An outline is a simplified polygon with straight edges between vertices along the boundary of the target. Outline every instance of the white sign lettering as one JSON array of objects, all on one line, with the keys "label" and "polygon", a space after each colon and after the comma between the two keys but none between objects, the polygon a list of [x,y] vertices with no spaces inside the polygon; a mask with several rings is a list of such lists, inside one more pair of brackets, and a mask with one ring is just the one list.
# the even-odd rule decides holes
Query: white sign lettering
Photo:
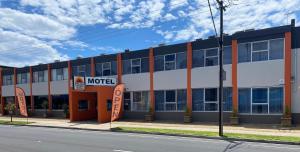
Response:
[{"label": "white sign lettering", "polygon": [[85,77],[85,84],[88,86],[115,86],[117,84],[116,79],[116,78],[99,77]]}]

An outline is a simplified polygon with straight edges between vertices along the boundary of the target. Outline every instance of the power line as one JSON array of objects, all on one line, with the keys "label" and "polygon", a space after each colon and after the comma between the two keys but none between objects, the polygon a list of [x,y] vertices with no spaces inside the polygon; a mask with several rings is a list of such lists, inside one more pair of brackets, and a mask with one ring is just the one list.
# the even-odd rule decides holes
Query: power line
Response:
[{"label": "power line", "polygon": [[211,16],[211,18],[213,25],[216,37],[218,36],[218,35],[215,24],[213,15],[211,7],[210,0],[207,0],[210,12]]}]

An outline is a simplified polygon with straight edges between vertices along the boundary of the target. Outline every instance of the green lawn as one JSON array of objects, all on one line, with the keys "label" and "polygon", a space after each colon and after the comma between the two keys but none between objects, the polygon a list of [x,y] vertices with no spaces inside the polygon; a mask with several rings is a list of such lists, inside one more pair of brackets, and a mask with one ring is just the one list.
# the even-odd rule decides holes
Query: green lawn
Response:
[{"label": "green lawn", "polygon": [[0,126],[1,124],[4,125],[26,125],[30,123],[32,122],[28,122],[28,123],[25,121],[15,121],[11,122],[6,120],[0,120]]},{"label": "green lawn", "polygon": [[[147,128],[142,128],[124,127],[117,127],[112,129],[113,131],[122,132],[130,132],[149,133],[162,134],[181,135],[189,135],[203,137],[218,137],[218,133],[217,132],[201,131],[185,130],[167,129]],[[224,138],[246,139],[256,140],[273,141],[289,142],[300,143],[300,137],[277,136],[261,135],[246,134],[230,133],[224,133]]]}]

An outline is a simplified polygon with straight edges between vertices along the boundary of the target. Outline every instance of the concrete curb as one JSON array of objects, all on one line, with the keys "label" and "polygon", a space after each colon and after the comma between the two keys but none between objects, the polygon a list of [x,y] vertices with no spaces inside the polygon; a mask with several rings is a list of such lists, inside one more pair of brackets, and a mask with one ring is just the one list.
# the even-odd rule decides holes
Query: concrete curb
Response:
[{"label": "concrete curb", "polygon": [[[125,131],[117,130],[113,128],[111,130],[101,129],[80,128],[72,127],[51,126],[32,125],[11,125],[14,126],[23,126],[30,127],[49,128],[56,128],[61,129],[78,130],[93,131],[110,132],[129,133],[133,133],[149,135],[163,135],[177,137],[188,137],[195,138],[212,139],[228,141],[236,141],[253,142],[266,143],[279,144],[296,145],[300,145],[300,141],[299,143],[295,142],[291,142],[275,141],[261,140],[245,139],[233,138],[215,137],[202,136],[186,135],[173,134],[161,133],[151,133],[147,132],[131,131]],[[4,124],[0,124],[1,125],[6,125]]]},{"label": "concrete curb", "polygon": [[293,142],[274,141],[262,140],[245,139],[233,138],[217,137],[200,136],[188,135],[171,134],[163,133],[151,133],[147,132],[131,131],[117,131],[112,130],[111,132],[115,132],[132,133],[144,134],[155,135],[164,135],[178,137],[188,137],[197,138],[210,139],[214,139],[228,141],[236,141],[253,142],[266,143],[279,144],[296,145],[300,145],[300,141],[299,143]]}]

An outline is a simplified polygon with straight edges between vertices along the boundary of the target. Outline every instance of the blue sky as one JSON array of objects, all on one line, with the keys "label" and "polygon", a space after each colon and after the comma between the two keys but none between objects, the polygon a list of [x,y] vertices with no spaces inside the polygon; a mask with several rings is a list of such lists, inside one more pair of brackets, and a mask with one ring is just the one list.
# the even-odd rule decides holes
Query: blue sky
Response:
[{"label": "blue sky", "polygon": [[[125,49],[135,50],[147,48],[156,46],[162,43],[171,44],[195,40],[198,38],[205,38],[214,34],[208,6],[207,0],[0,0],[0,64],[4,65],[21,67],[27,65],[34,65],[40,63],[48,63],[57,60],[66,60],[73,59],[79,56],[84,57],[121,52]],[[237,31],[253,28],[258,29],[289,24],[292,18],[296,19],[296,25],[299,25],[300,13],[298,6],[300,6],[300,0],[251,0],[251,4],[246,0],[225,0],[225,4],[228,5],[224,18],[225,32],[231,34]],[[216,8],[215,0],[211,0],[213,15],[218,26],[219,20],[219,13]]]}]

